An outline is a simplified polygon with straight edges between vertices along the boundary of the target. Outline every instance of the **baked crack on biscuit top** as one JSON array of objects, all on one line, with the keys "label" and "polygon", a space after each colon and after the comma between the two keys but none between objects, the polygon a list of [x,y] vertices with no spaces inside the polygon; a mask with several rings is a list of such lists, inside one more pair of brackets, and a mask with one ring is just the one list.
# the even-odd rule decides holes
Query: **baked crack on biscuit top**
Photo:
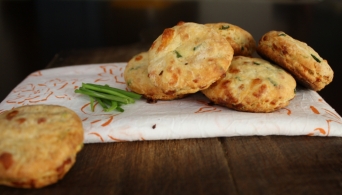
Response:
[{"label": "baked crack on biscuit top", "polygon": [[234,50],[234,56],[240,56],[238,55],[247,56],[252,56],[256,49],[256,42],[252,35],[247,31],[238,26],[229,23],[221,22],[219,23],[212,23],[204,24],[207,26],[214,29],[222,35],[231,45]]},{"label": "baked crack on biscuit top", "polygon": [[84,133],[81,120],[75,112],[65,107],[54,105],[29,105],[15,108],[4,112],[0,114],[0,184],[20,188],[40,188],[54,183],[63,178],[76,161],[76,154],[80,151],[83,145]]},{"label": "baked crack on biscuit top", "polygon": [[260,58],[255,58],[240,56],[235,56],[232,61],[232,63],[227,72],[225,77],[216,82],[207,89],[202,91],[203,94],[214,103],[220,105],[239,111],[252,112],[272,112],[280,109],[288,105],[291,99],[293,99],[295,95],[296,83],[295,79],[288,73],[280,67]]},{"label": "baked crack on biscuit top", "polygon": [[298,82],[310,89],[317,91],[321,90],[327,85],[332,82],[333,76],[333,71],[326,60],[321,57],[317,52],[305,43],[300,41],[293,38],[287,34],[281,31],[270,31],[262,36],[259,42],[257,49],[258,54],[266,59],[270,60],[277,64],[281,66],[289,72],[296,78]]},{"label": "baked crack on biscuit top", "polygon": [[223,77],[231,62],[234,52],[228,41],[215,30],[204,25],[195,23],[189,23],[180,22],[174,27],[165,29],[163,33],[155,40],[148,51],[149,55],[148,75],[153,84],[159,87],[165,94],[187,94],[196,92],[207,88],[213,83],[220,78]]},{"label": "baked crack on biscuit top", "polygon": [[153,102],[157,100],[171,100],[180,98],[184,96],[185,95],[178,95],[173,93],[171,94],[165,94],[161,89],[154,85],[152,83],[148,76],[148,72],[147,70],[149,61],[148,58],[148,52],[143,52],[134,56],[127,64],[124,71],[124,78],[126,82],[128,88],[132,90],[134,92],[142,95],[148,100]]}]

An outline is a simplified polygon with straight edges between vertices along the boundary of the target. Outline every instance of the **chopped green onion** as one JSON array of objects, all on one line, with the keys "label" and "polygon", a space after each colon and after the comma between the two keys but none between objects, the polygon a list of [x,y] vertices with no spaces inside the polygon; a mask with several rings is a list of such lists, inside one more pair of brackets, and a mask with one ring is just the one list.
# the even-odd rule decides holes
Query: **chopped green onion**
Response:
[{"label": "chopped green onion", "polygon": [[258,65],[259,65],[261,64],[253,61],[253,64]]},{"label": "chopped green onion", "polygon": [[242,81],[243,80],[239,77],[237,76],[234,78],[238,80],[238,81]]},{"label": "chopped green onion", "polygon": [[176,56],[177,58],[181,58],[182,56],[179,52],[175,50]]},{"label": "chopped green onion", "polygon": [[286,36],[286,34],[284,33],[282,33],[277,36]]},{"label": "chopped green onion", "polygon": [[315,55],[311,54],[311,55],[319,64],[321,62]]},{"label": "chopped green onion", "polygon": [[220,30],[225,30],[230,28],[230,26],[228,25],[224,26],[223,24],[219,29]]},{"label": "chopped green onion", "polygon": [[193,51],[197,50],[201,45],[201,44],[198,45],[193,48]]},{"label": "chopped green onion", "polygon": [[272,86],[277,86],[277,83],[273,80],[270,78],[266,78],[274,85]]}]

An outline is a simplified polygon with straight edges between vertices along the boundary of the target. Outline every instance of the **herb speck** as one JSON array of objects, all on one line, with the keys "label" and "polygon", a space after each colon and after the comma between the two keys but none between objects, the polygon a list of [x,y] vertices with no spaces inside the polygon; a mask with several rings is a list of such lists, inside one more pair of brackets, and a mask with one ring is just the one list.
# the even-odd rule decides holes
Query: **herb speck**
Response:
[{"label": "herb speck", "polygon": [[182,56],[179,52],[175,50],[176,56],[177,58],[181,58]]},{"label": "herb speck", "polygon": [[274,85],[272,86],[277,86],[277,83],[273,80],[270,78],[266,78]]},{"label": "herb speck", "polygon": [[224,26],[223,24],[219,29],[220,30],[226,30],[230,28],[230,26],[228,25]]},{"label": "herb speck", "polygon": [[201,44],[198,45],[193,48],[193,51],[197,50],[201,45]]},{"label": "herb speck", "polygon": [[315,55],[311,54],[311,55],[319,64],[321,62]]}]

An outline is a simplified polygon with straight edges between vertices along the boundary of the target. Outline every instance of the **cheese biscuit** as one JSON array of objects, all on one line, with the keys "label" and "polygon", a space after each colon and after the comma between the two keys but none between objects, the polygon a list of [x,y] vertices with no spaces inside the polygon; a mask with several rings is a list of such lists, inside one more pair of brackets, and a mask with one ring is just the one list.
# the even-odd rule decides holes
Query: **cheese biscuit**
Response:
[{"label": "cheese biscuit", "polygon": [[204,25],[195,23],[187,23],[181,22],[174,27],[165,29],[163,33],[154,41],[149,50],[149,56],[148,75],[153,84],[157,86],[167,94],[187,94],[196,92],[207,88],[213,83],[220,78],[223,77],[229,66],[234,53],[232,48],[228,41],[215,30]]},{"label": "cheese biscuit", "polygon": [[270,31],[262,36],[259,42],[257,49],[258,54],[263,57],[272,61],[281,66],[289,72],[296,78],[298,82],[312,90],[319,91],[321,90],[332,81],[333,77],[333,71],[326,60],[321,57],[317,52],[305,43],[300,41],[293,38],[287,34],[281,31]]},{"label": "cheese biscuit", "polygon": [[203,94],[216,104],[225,106],[234,110],[250,112],[272,112],[288,105],[291,99],[293,99],[295,95],[296,81],[292,76],[280,67],[260,58],[255,58],[240,56],[235,56],[232,61],[232,63],[227,72],[225,77],[216,82],[207,89],[202,91]]},{"label": "cheese biscuit", "polygon": [[27,188],[40,188],[56,182],[64,177],[64,176],[74,164],[76,159],[76,155],[81,149],[83,145],[84,135],[81,119],[73,111],[65,107],[54,105],[29,105],[15,108],[4,112],[0,114],[0,184],[14,187]]},{"label": "cheese biscuit", "polygon": [[147,99],[153,102],[153,101],[160,100],[168,100],[177,99],[183,97],[183,95],[171,94],[165,94],[161,89],[154,85],[152,83],[148,76],[148,72],[147,70],[149,61],[148,58],[148,52],[143,52],[134,56],[127,64],[124,71],[124,78],[128,87],[129,88],[134,92],[142,95]]}]

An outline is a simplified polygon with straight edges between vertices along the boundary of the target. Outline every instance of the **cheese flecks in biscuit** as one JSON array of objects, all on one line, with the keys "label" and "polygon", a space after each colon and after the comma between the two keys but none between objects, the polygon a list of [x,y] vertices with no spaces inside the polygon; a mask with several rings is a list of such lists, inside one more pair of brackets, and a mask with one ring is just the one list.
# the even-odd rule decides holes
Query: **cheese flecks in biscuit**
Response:
[{"label": "cheese flecks in biscuit", "polygon": [[15,108],[4,112],[0,114],[0,184],[14,187],[27,188],[40,188],[56,182],[63,177],[75,163],[76,155],[82,148],[84,139],[82,123],[78,115],[66,107],[51,105],[29,105]]},{"label": "cheese flecks in biscuit", "polygon": [[260,58],[253,58],[241,56],[237,56],[233,58],[232,63],[227,72],[225,77],[219,80],[207,89],[202,91],[203,94],[216,104],[222,105],[239,111],[254,112],[271,112],[287,106],[292,98],[293,99],[295,95],[296,81],[292,76],[280,67]]},{"label": "cheese flecks in biscuit", "polygon": [[149,61],[148,58],[148,52],[143,52],[134,56],[127,64],[124,71],[124,78],[128,87],[129,88],[134,92],[135,92],[142,95],[149,100],[170,100],[180,98],[182,97],[182,95],[172,94],[165,94],[161,89],[156,86],[152,84],[151,80],[149,79],[147,69]]},{"label": "cheese flecks in biscuit", "polygon": [[193,23],[184,23],[182,22],[173,27],[165,29],[163,33],[154,41],[149,50],[149,56],[148,75],[153,84],[157,86],[167,94],[185,94],[194,93],[200,90],[208,88],[211,84],[223,76],[230,65],[233,54],[233,49],[226,39],[213,29],[201,24]]},{"label": "cheese flecks in biscuit", "polygon": [[316,91],[320,91],[333,80],[333,71],[326,60],[321,57],[317,52],[305,43],[300,41],[293,38],[287,34],[281,31],[270,31],[262,36],[257,47],[257,51],[259,55],[268,59],[276,63],[284,68],[290,72],[300,83],[309,88]]},{"label": "cheese flecks in biscuit", "polygon": [[204,24],[207,26],[214,29],[222,35],[231,45],[234,50],[234,56],[240,56],[238,55],[247,56],[252,56],[252,55],[255,51],[256,47],[256,43],[252,35],[247,31],[238,26],[229,23],[221,22],[219,23],[212,23]]}]

